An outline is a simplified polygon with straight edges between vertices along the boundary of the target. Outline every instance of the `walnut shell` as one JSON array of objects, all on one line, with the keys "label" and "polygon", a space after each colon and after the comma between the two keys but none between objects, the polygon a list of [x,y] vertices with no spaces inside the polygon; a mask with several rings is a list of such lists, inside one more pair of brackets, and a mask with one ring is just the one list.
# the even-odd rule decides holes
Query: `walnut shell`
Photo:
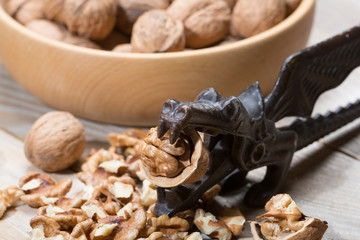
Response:
[{"label": "walnut shell", "polygon": [[285,18],[286,14],[286,6],[284,0],[269,0],[265,1],[261,0],[238,0],[233,10],[231,21],[231,26],[232,34],[236,36],[250,37],[266,30],[274,26],[280,22]]},{"label": "walnut shell", "polygon": [[131,44],[125,43],[124,44],[120,44],[113,48],[112,50],[113,52],[126,53],[130,53],[132,52],[132,48]]},{"label": "walnut shell", "polygon": [[44,18],[44,0],[8,0],[5,6],[6,11],[19,22],[23,24],[26,24],[31,21],[36,19],[40,19]]},{"label": "walnut shell", "polygon": [[158,186],[167,188],[170,187],[174,187],[179,185],[192,183],[198,180],[206,173],[209,160],[209,154],[207,149],[203,143],[200,136],[196,131],[191,131],[193,132],[188,133],[188,137],[190,138],[193,145],[193,150],[190,157],[190,165],[186,166],[179,174],[173,177],[156,176],[152,175],[150,170],[143,164],[141,164],[141,168],[146,178],[153,183]]},{"label": "walnut shell", "polygon": [[117,20],[116,25],[118,29],[127,34],[131,34],[133,26],[139,16],[145,12],[154,9],[166,9],[169,5],[169,0],[117,0],[118,7]]},{"label": "walnut shell", "polygon": [[184,49],[185,45],[185,40],[183,24],[179,21],[175,20],[164,10],[150,10],[139,17],[134,25],[133,32],[131,40],[131,44],[134,52],[148,53],[180,51]]},{"label": "walnut shell", "polygon": [[37,20],[33,20],[24,25],[31,30],[45,37],[56,40],[61,41],[66,37],[67,33],[66,29],[63,27],[51,21],[41,19]]},{"label": "walnut shell", "polygon": [[95,40],[100,40],[106,38],[110,34],[114,27],[116,19],[116,4],[115,0],[71,0],[66,0],[63,7],[64,20],[66,25],[68,29],[71,33],[75,34]]},{"label": "walnut shell", "polygon": [[186,46],[192,48],[198,48],[210,46],[225,37],[228,32],[231,15],[230,7],[226,1],[222,0],[190,0],[186,1],[180,0],[175,0],[167,10],[171,16],[178,20],[183,21],[185,30],[186,42]]},{"label": "walnut shell", "polygon": [[38,119],[31,128],[25,139],[24,146],[25,154],[28,160],[41,169],[50,172],[57,172],[66,169],[79,159],[85,147],[85,135],[83,125],[71,114],[67,112],[55,111],[44,114]]},{"label": "walnut shell", "polygon": [[45,0],[44,7],[44,11],[46,19],[51,20],[53,20],[61,24],[63,24],[65,23],[64,16],[64,6],[65,0]]},{"label": "walnut shell", "polygon": [[[304,220],[304,226],[299,230],[293,233],[286,234],[278,236],[276,239],[281,240],[297,240],[301,239],[313,240],[317,240],[321,239],[328,227],[326,223],[318,219],[314,218],[312,218]],[[250,222],[250,226],[252,235],[254,240],[261,240],[266,239],[262,234],[260,229],[261,227],[259,223],[257,222]]]}]

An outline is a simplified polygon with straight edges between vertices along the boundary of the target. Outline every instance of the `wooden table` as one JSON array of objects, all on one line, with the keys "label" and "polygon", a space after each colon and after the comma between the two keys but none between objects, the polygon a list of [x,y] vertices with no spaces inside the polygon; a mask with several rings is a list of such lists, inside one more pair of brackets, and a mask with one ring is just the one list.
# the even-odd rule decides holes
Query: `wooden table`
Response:
[{"label": "wooden table", "polygon": [[[360,118],[327,137],[296,153],[283,192],[289,193],[296,202],[304,214],[328,221],[329,227],[323,239],[360,239]],[[19,178],[29,171],[37,169],[25,160],[22,140],[36,119],[46,112],[54,110],[23,90],[21,86],[14,82],[8,72],[0,64],[0,189],[11,184],[17,184]],[[313,30],[309,41],[309,45],[316,43],[360,23],[360,0],[318,0]],[[329,110],[334,110],[337,106],[344,105],[360,97],[360,69],[356,69],[341,86],[322,95],[316,105],[314,113],[324,113]],[[29,219],[35,215],[35,210],[23,205],[8,211],[0,222],[0,239],[8,240],[13,239],[27,239],[30,230]],[[86,130],[87,138],[87,147],[98,147],[104,144],[108,132],[121,132],[126,128],[82,120]],[[252,220],[264,210],[249,209],[239,203],[245,190],[243,190],[236,196],[228,197],[223,200],[231,204],[238,204],[248,220]],[[76,181],[73,172],[69,171],[61,174],[53,174],[54,178],[58,179],[70,177]],[[251,173],[250,179],[257,180],[261,178],[262,170]],[[244,239],[251,239],[247,224],[241,238]],[[76,183],[70,194],[75,192],[81,185]]]}]

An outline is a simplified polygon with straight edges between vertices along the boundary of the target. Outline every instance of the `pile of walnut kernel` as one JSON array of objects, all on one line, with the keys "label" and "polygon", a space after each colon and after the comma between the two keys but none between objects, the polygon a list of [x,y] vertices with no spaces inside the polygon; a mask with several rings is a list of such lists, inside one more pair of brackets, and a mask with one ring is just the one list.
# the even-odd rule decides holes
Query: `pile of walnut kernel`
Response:
[{"label": "pile of walnut kernel", "polygon": [[6,0],[4,9],[14,18],[28,28],[46,37],[78,46],[122,52],[153,53],[179,51],[201,48],[224,44],[252,36],[268,29],[282,21],[296,9],[302,0],[183,0]]},{"label": "pile of walnut kernel", "polygon": [[19,180],[19,187],[12,186],[0,191],[0,218],[4,213],[6,209],[12,207],[19,201],[37,209],[37,214],[30,221],[32,240],[54,239],[59,240],[80,240],[141,239],[149,239],[197,240],[206,235],[212,238],[229,240],[234,236],[238,236],[242,230],[245,220],[238,208],[224,208],[222,216],[216,217],[209,212],[204,211],[221,189],[218,184],[206,192],[197,205],[170,218],[166,215],[155,217],[154,212],[157,195],[154,185],[143,177],[140,167],[140,158],[139,147],[146,135],[144,131],[136,129],[132,129],[122,134],[109,134],[108,139],[111,146],[107,149],[92,150],[82,163],[80,172],[76,175],[85,185],[82,191],[73,196],[68,196],[72,183],[72,179],[64,179],[57,182],[47,174],[31,172]]}]

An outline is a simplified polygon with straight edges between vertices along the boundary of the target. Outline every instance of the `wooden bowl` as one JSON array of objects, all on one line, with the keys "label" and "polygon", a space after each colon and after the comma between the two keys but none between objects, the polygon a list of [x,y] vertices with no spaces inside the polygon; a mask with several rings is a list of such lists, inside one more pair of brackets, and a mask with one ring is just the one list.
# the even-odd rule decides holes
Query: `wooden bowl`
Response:
[{"label": "wooden bowl", "polygon": [[157,123],[161,107],[164,101],[169,98],[185,101],[192,101],[198,93],[207,88],[214,87],[224,96],[237,95],[257,80],[265,94],[269,92],[273,86],[284,60],[293,53],[305,47],[312,26],[315,4],[315,0],[302,0],[300,6],[286,19],[274,27],[264,32],[249,38],[225,45],[198,50],[172,53],[152,54],[118,53],[83,48],[45,38],[27,29],[11,17],[0,7],[0,57],[3,64],[15,80],[21,84],[25,89],[46,103],[58,109],[69,111],[78,116],[97,121],[122,125],[143,126],[151,126]]}]

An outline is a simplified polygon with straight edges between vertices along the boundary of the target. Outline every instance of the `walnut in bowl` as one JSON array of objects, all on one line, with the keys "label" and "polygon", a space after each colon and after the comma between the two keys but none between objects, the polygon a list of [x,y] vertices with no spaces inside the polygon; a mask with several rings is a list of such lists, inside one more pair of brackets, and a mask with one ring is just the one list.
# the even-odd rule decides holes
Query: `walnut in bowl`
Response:
[{"label": "walnut in bowl", "polygon": [[191,51],[141,54],[142,53],[114,52],[92,49],[82,48],[44,37],[27,29],[2,9],[6,0],[0,0],[0,27],[1,31],[0,48],[0,57],[3,65],[10,73],[12,77],[31,93],[52,107],[68,111],[78,116],[102,122],[136,126],[148,126],[155,125],[163,102],[167,99],[172,98],[184,101],[192,101],[198,93],[207,88],[212,87],[216,89],[225,96],[235,96],[254,82],[258,81],[265,94],[269,93],[276,81],[279,70],[286,58],[293,53],[305,47],[311,28],[314,12],[315,0],[302,0],[297,8],[291,15],[275,26],[261,33],[251,37],[224,45]]}]

